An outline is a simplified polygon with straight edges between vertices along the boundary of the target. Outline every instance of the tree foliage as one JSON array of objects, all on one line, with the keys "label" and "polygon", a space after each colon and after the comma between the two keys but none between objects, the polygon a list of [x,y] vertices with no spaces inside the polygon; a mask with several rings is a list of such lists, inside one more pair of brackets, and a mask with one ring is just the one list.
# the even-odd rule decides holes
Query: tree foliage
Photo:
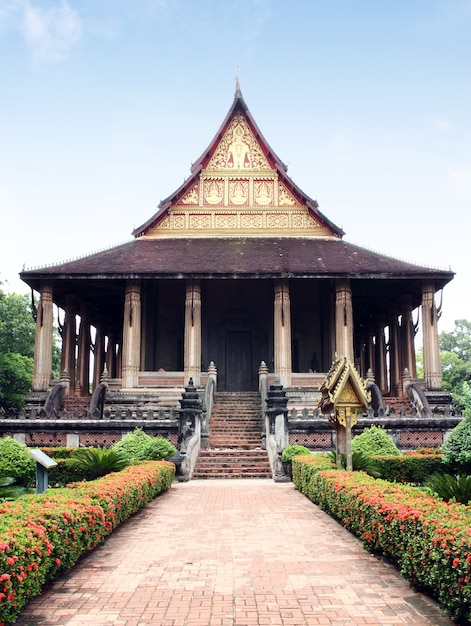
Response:
[{"label": "tree foliage", "polygon": [[35,326],[30,303],[26,295],[6,294],[0,290],[0,407],[7,409],[13,408],[18,409],[24,405],[24,396],[31,388],[33,369]]},{"label": "tree foliage", "polygon": [[11,408],[18,410],[24,406],[25,394],[31,389],[31,385],[33,373],[33,359],[21,355],[16,353],[8,353],[4,354],[0,354],[0,406],[7,410]]},{"label": "tree foliage", "polygon": [[12,294],[5,294],[0,289],[0,354],[15,353],[30,358],[34,357],[35,328],[35,322],[32,315],[31,307],[31,303],[26,295]]},{"label": "tree foliage", "polygon": [[450,332],[442,332],[439,337],[440,345],[440,354],[442,373],[443,388],[451,392],[454,405],[458,405],[462,407],[465,413],[471,414],[471,395],[469,385],[471,378],[471,322],[466,320],[456,320],[454,330]]},{"label": "tree foliage", "polygon": [[[24,398],[26,393],[31,390],[33,371],[33,362],[35,342],[35,323],[32,310],[32,303],[27,295],[7,294],[0,289],[0,407],[7,410],[11,408],[20,409],[24,404]],[[52,364],[54,375],[58,375],[60,371],[60,355],[58,331],[55,329],[53,345]]]}]

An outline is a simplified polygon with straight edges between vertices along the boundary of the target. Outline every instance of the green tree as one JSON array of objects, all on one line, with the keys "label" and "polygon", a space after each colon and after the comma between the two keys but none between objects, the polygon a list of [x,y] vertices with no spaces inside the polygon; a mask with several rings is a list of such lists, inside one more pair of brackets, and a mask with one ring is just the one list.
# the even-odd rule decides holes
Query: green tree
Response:
[{"label": "green tree", "polygon": [[35,322],[32,315],[31,304],[26,295],[6,294],[0,290],[0,407],[7,409],[11,408],[20,409],[24,404],[24,396],[31,388],[33,369],[34,343],[35,333]]},{"label": "green tree", "polygon": [[35,322],[32,315],[31,303],[27,295],[11,294],[5,294],[0,289],[0,354],[13,353],[32,358],[34,354],[35,330]]},{"label": "green tree", "polygon": [[454,330],[450,332],[442,332],[439,337],[440,347],[440,355],[442,371],[443,388],[451,391],[453,403],[462,407],[465,412],[471,412],[471,399],[469,391],[469,384],[471,380],[471,322],[466,320],[456,320]]},{"label": "green tree", "polygon": [[19,354],[10,352],[5,354],[0,354],[0,407],[7,409],[13,408],[17,410],[23,408],[25,401],[25,394],[31,390],[31,386],[33,373],[33,359]]}]

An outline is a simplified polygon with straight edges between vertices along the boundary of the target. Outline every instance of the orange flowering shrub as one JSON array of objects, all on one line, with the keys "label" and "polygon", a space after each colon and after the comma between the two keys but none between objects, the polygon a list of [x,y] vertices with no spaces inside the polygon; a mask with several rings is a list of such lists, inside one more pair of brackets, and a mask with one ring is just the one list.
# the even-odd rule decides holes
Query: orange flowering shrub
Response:
[{"label": "orange flowering shrub", "polygon": [[135,466],[130,466],[120,472],[109,474],[102,478],[88,483],[76,483],[66,488],[46,490],[43,494],[26,496],[13,502],[0,503],[0,626],[13,623],[28,600],[40,593],[44,583],[51,580],[60,572],[71,568],[82,555],[100,544],[113,529],[171,485],[175,472],[175,465],[164,461],[151,461]]},{"label": "orange flowering shrub", "polygon": [[400,571],[415,587],[428,593],[435,598],[453,619],[465,624],[471,624],[471,507],[438,501],[413,487],[377,480],[361,472],[349,472],[331,470],[312,473],[309,485],[300,482],[298,488],[323,509],[342,523],[344,527],[359,537],[369,551],[383,555],[396,564]]}]

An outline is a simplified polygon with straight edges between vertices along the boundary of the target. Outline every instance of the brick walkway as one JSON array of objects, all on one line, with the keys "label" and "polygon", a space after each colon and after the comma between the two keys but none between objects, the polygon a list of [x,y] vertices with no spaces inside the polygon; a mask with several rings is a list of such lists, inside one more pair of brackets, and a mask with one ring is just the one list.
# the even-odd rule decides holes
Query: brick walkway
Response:
[{"label": "brick walkway", "polygon": [[110,536],[106,543],[81,560],[78,565],[25,608],[16,624],[41,625],[196,626],[315,625],[448,626],[452,624],[429,599],[413,591],[391,566],[365,552],[358,541],[287,483],[277,484],[269,480],[240,480],[193,481],[185,484],[177,483]]}]

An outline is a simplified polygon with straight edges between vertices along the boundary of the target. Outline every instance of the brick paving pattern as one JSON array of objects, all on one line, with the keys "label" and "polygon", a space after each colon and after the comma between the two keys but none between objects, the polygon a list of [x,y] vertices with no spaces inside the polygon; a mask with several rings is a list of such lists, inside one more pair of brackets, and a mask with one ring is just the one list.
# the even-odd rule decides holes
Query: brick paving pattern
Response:
[{"label": "brick paving pattern", "polygon": [[174,484],[169,491],[156,499],[110,536],[105,544],[83,558],[74,569],[59,579],[26,607],[16,624],[32,626],[46,625],[189,626],[319,625],[448,626],[452,624],[430,599],[413,591],[392,566],[367,553],[356,539],[294,489],[292,483],[275,483],[271,480],[205,480]]}]

